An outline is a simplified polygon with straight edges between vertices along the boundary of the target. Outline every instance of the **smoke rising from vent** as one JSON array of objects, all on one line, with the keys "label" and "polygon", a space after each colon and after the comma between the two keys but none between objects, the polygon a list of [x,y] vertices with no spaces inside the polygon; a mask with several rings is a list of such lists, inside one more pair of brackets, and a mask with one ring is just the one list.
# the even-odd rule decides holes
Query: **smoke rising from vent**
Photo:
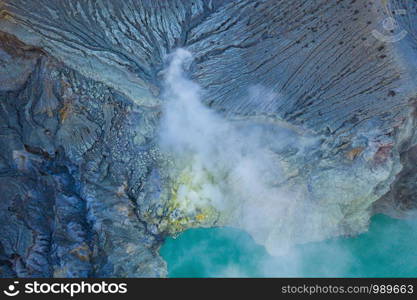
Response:
[{"label": "smoke rising from vent", "polygon": [[[184,49],[179,49],[170,58],[170,65],[165,71],[165,91],[163,96],[166,100],[160,130],[160,144],[162,149],[172,154],[179,168],[186,168],[198,190],[185,185],[179,188],[178,197],[183,203],[183,210],[187,213],[204,206],[214,206],[223,216],[226,224],[244,229],[252,235],[258,243],[264,244],[271,253],[280,253],[298,239],[297,234],[306,221],[304,213],[309,209],[296,187],[281,187],[281,183],[288,179],[282,170],[286,166],[279,153],[292,147],[293,151],[302,151],[315,141],[305,138],[302,142],[291,129],[269,124],[268,122],[256,120],[229,120],[202,104],[204,92],[199,85],[185,76],[184,68],[192,62],[192,54]],[[261,86],[249,87],[248,98],[263,94],[271,96],[271,92],[260,93]],[[260,99],[248,99],[255,102]]]}]

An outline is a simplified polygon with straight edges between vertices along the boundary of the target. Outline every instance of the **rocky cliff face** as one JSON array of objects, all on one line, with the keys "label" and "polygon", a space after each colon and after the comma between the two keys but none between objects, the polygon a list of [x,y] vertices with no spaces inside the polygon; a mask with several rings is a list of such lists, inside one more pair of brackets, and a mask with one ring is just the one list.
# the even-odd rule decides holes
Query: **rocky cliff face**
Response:
[{"label": "rocky cliff face", "polygon": [[[382,212],[403,216],[416,208],[415,177],[416,137],[415,133],[416,3],[401,1],[275,1],[138,1],[0,0],[0,216],[0,275],[5,277],[166,276],[166,267],[157,250],[164,238],[192,226],[232,225],[246,229],[272,252],[281,240],[300,243],[340,235],[351,235],[365,230],[372,212]],[[185,72],[204,89],[203,104],[229,123],[249,128],[262,126],[272,157],[280,166],[279,178],[271,178],[271,185],[292,194],[285,203],[296,210],[269,216],[265,229],[241,222],[241,215],[262,218],[253,201],[232,202],[239,214],[229,217],[219,209],[211,211],[202,206],[191,212],[177,204],[178,190],[195,178],[193,165],[178,169],[178,163],[160,149],[158,128],[164,113],[164,69],[167,64],[166,55],[181,47],[193,53],[194,59]],[[297,142],[275,148],[275,143],[281,144],[283,128],[296,141],[315,140],[305,149],[296,148]],[[274,197],[261,203],[265,208],[276,207]],[[216,182],[216,177],[209,174],[206,179]]]}]

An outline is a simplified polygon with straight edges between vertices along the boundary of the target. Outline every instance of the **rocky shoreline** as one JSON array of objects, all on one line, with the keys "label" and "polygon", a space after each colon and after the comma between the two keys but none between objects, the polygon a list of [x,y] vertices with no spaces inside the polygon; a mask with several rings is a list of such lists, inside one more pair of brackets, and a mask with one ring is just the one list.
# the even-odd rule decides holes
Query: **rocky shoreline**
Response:
[{"label": "rocky shoreline", "polygon": [[[377,211],[403,218],[416,210],[415,160],[417,147],[416,126],[416,4],[397,0],[388,1],[257,1],[138,1],[0,0],[0,277],[166,277],[166,264],[157,252],[164,238],[192,227],[226,224],[252,231],[237,219],[218,223],[216,217],[205,223],[203,214],[193,214],[193,221],[186,215],[176,215],[173,191],[177,192],[179,185],[191,182],[186,172],[173,181],[171,160],[161,151],[158,142],[158,128],[163,112],[163,71],[167,66],[166,56],[178,48],[188,49],[194,56],[194,60],[184,72],[204,90],[203,104],[227,121],[242,127],[261,126],[280,166],[280,178],[271,178],[271,184],[292,192],[292,203],[302,203],[285,218],[277,217],[268,236],[259,235],[258,242],[272,247],[285,232],[291,241],[299,243],[342,235],[354,235],[367,229],[369,218]],[[305,151],[292,147],[274,148],[274,142],[281,143],[283,129],[295,139],[313,138],[315,142]],[[402,32],[399,40],[381,40],[375,31],[384,32],[383,21],[394,15],[399,27],[384,34],[391,38]],[[317,213],[309,214],[314,206]]]}]

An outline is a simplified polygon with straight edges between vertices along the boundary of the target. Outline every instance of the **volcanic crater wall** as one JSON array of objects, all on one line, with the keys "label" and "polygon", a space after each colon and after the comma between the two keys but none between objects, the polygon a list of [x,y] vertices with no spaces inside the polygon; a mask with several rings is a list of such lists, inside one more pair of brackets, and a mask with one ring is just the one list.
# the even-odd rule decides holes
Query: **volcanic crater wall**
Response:
[{"label": "volcanic crater wall", "polygon": [[[365,230],[372,212],[383,212],[401,216],[415,210],[415,137],[416,3],[409,1],[302,0],[292,1],[179,1],[124,1],[0,0],[0,233],[0,277],[81,277],[166,276],[166,265],[157,252],[164,237],[186,228],[171,229],[161,225],[170,211],[170,179],[166,172],[170,165],[160,151],[156,137],[163,104],[163,72],[167,55],[181,46],[194,54],[194,61],[186,71],[205,91],[203,102],[226,119],[245,123],[269,121],[274,126],[290,128],[301,135],[314,136],[319,142],[307,153],[282,152],[279,157],[289,165],[282,184],[298,188],[303,199],[319,204],[326,216],[309,226],[312,241],[337,235],[352,234]],[[307,242],[299,227],[292,232],[295,242]],[[397,27],[390,30],[382,26],[389,17],[397,19]],[[381,40],[377,32],[389,37]]]}]

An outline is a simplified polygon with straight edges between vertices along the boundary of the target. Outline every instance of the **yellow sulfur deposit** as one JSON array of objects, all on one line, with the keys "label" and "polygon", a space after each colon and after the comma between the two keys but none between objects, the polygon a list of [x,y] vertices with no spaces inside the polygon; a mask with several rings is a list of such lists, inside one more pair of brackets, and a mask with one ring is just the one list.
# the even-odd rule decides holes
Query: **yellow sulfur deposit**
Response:
[{"label": "yellow sulfur deposit", "polygon": [[221,195],[220,186],[216,183],[215,176],[211,173],[195,160],[192,160],[192,163],[187,166],[175,176],[176,180],[172,185],[169,202],[167,208],[166,219],[160,223],[160,229],[171,234],[175,234],[191,227],[196,227],[213,226],[219,218],[219,212],[218,205],[221,200]]}]

